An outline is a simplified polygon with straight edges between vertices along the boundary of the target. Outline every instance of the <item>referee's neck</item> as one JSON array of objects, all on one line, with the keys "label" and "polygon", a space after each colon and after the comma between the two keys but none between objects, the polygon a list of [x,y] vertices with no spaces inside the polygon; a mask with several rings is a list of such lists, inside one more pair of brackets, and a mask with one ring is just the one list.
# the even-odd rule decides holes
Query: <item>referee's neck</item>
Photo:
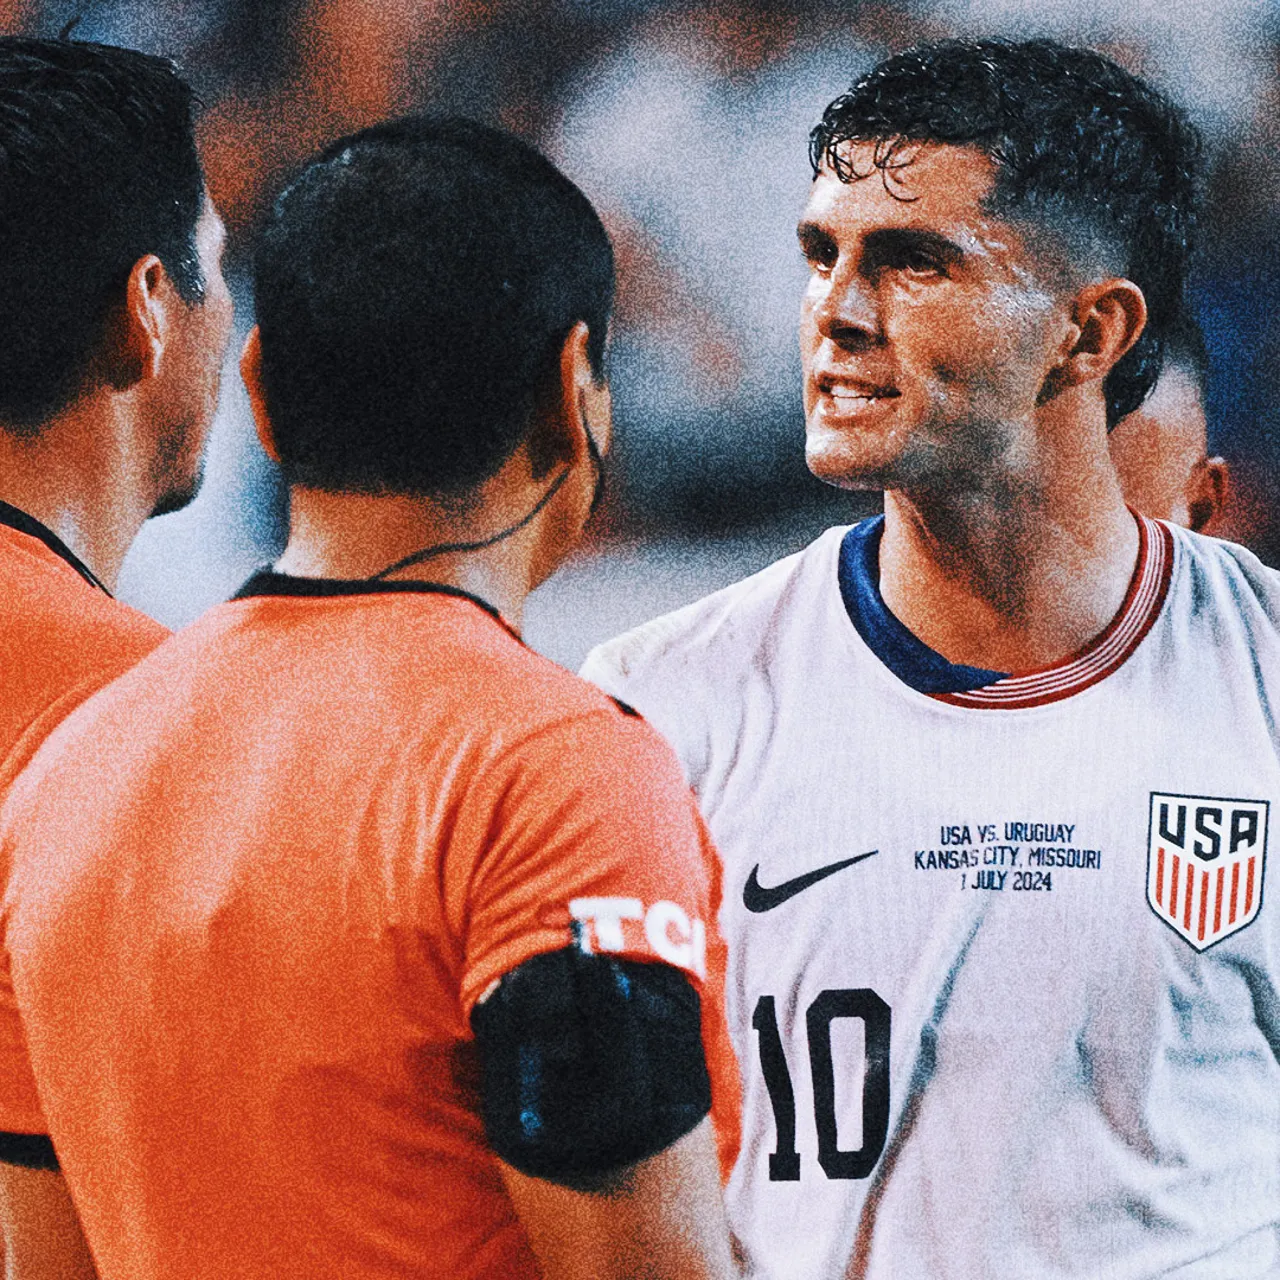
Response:
[{"label": "referee's neck", "polygon": [[98,392],[86,395],[33,430],[0,429],[0,500],[42,524],[73,552],[108,589],[112,589],[128,548],[156,506],[158,494],[145,432],[138,429],[139,416],[128,396]]},{"label": "referee's neck", "polygon": [[289,541],[275,568],[293,576],[342,580],[420,581],[453,587],[476,595],[498,610],[511,626],[520,629],[526,596],[556,568],[568,549],[554,499],[525,520],[549,491],[548,477],[539,484],[512,483],[502,474],[466,495],[439,497],[384,493],[336,493],[298,485],[291,489]]}]

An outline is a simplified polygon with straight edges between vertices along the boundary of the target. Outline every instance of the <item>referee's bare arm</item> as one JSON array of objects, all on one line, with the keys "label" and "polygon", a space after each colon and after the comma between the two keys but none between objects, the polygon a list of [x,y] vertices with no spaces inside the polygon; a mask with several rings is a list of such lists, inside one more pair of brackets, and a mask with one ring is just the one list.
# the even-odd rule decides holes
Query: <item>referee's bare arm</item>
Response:
[{"label": "referee's bare arm", "polygon": [[4,1226],[4,1280],[98,1280],[98,1276],[75,1209],[61,1174],[52,1170],[0,1162],[0,1222]]},{"label": "referee's bare arm", "polygon": [[502,1162],[501,1167],[506,1186],[548,1280],[725,1280],[734,1275],[717,1168],[715,1139],[710,1119],[704,1119],[697,1127],[658,1154],[626,1167],[591,1189],[575,1189],[523,1173]]}]

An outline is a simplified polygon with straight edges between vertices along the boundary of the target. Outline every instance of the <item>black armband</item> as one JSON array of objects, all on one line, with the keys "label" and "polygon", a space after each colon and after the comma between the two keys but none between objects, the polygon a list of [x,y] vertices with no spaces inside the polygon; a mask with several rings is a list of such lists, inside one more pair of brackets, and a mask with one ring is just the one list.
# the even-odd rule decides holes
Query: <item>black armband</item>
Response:
[{"label": "black armband", "polygon": [[61,1168],[51,1140],[47,1135],[0,1132],[0,1162],[28,1168],[58,1172]]},{"label": "black armband", "polygon": [[483,1118],[489,1143],[499,1157],[524,1173],[572,1185],[656,1154],[693,1129],[710,1110],[711,1090],[702,1041],[699,995],[683,972],[670,965],[623,960],[570,948],[533,957],[503,977],[497,988],[470,1014],[481,1064]]}]

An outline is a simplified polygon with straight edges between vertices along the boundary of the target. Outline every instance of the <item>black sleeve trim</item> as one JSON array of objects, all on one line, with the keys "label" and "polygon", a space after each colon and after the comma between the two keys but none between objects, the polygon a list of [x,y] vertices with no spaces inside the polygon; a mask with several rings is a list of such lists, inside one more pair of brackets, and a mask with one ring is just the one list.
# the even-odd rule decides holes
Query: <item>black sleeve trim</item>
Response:
[{"label": "black sleeve trim", "polygon": [[0,1162],[28,1168],[59,1171],[60,1165],[51,1140],[47,1135],[0,1132]]},{"label": "black sleeve trim", "polygon": [[669,965],[622,960],[569,948],[532,958],[506,975],[495,990],[471,1015],[481,1063],[482,1110],[488,1141],[497,1155],[524,1173],[576,1186],[660,1152],[693,1129],[710,1111],[711,1090],[702,1041],[699,994],[682,971]]}]

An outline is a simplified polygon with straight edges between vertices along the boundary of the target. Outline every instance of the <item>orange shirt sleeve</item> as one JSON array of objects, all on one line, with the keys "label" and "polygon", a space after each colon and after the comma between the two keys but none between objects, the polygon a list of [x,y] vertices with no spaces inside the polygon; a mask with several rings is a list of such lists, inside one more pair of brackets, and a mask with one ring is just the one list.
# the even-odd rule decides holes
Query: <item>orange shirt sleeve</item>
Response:
[{"label": "orange shirt sleeve", "polygon": [[[48,1129],[37,1093],[25,1034],[18,1010],[12,982],[10,957],[7,938],[7,911],[0,923],[0,1131],[25,1134],[48,1134]],[[6,871],[11,861],[6,847],[0,855],[0,862]]]},{"label": "orange shirt sleeve", "polygon": [[640,717],[604,709],[556,722],[509,748],[484,772],[462,807],[461,847],[470,864],[452,883],[466,883],[465,902],[458,902],[465,956],[461,992],[464,1015],[503,974],[535,955],[575,943],[586,951],[677,966],[685,972],[702,996],[704,1046],[713,1083],[714,1112],[723,1162],[731,1162],[738,1143],[740,1084],[724,1018],[724,949],[717,922],[720,900],[720,865],[673,752]]}]

